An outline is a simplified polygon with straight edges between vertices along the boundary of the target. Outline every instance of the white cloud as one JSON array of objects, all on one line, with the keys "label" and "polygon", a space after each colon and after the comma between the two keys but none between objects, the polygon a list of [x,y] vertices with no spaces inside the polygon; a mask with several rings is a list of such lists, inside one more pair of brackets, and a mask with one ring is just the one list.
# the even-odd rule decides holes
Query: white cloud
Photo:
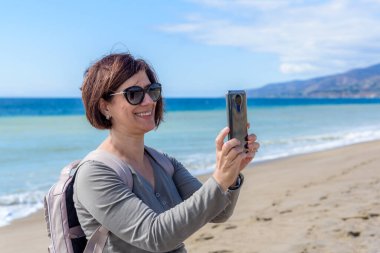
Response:
[{"label": "white cloud", "polygon": [[173,24],[159,27],[161,30],[172,33],[182,34],[198,42],[210,45],[218,45],[238,47],[254,52],[264,52],[278,55],[280,62],[279,70],[284,73],[313,73],[320,74],[338,71],[368,65],[379,62],[380,58],[380,16],[380,0],[363,0],[351,1],[347,0],[311,1],[289,1],[229,0],[192,0],[192,2],[213,8],[213,14],[208,13],[193,15],[189,13],[189,17],[185,17],[185,21],[179,24]]},{"label": "white cloud", "polygon": [[286,74],[290,73],[291,74],[296,73],[313,72],[318,70],[318,68],[312,65],[308,64],[302,64],[283,63],[280,67],[281,72]]}]

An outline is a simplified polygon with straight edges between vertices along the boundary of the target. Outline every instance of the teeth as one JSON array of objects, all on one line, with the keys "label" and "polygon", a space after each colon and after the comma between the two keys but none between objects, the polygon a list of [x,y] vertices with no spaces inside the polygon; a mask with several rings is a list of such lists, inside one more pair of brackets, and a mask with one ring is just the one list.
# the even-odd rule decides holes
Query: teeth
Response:
[{"label": "teeth", "polygon": [[152,114],[152,112],[150,111],[148,112],[146,112],[136,113],[137,116],[148,116]]}]

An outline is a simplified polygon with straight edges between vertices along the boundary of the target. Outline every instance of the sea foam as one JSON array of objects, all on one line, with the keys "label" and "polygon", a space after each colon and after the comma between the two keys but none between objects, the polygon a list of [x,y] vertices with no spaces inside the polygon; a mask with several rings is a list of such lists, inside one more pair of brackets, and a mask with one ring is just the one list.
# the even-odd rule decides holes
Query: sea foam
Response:
[{"label": "sea foam", "polygon": [[35,212],[43,207],[43,197],[46,192],[40,191],[36,191],[32,192],[27,192],[15,194],[11,194],[3,196],[0,196],[0,226],[8,225],[12,221],[20,218],[25,217]]}]

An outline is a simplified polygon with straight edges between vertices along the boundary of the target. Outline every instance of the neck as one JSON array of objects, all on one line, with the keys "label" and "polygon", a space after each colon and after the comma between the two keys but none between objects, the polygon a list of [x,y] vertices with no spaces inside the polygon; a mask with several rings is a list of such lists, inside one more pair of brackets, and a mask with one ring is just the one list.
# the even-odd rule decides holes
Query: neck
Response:
[{"label": "neck", "polygon": [[112,153],[131,164],[143,164],[144,154],[144,135],[129,135],[125,133],[118,132],[117,130],[111,129],[109,135],[103,142],[99,147],[100,148]]}]

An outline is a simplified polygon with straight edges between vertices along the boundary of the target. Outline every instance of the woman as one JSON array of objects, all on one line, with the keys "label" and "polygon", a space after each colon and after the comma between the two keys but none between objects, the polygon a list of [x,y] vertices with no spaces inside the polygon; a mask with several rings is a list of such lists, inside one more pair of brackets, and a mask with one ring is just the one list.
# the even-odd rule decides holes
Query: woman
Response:
[{"label": "woman", "polygon": [[109,135],[97,149],[110,154],[129,166],[133,182],[133,188],[128,187],[118,175],[104,163],[94,160],[83,163],[78,171],[74,187],[74,200],[80,223],[88,239],[101,224],[110,232],[103,252],[186,252],[183,241],[208,222],[224,222],[232,215],[243,179],[240,173],[253,158],[259,146],[254,135],[249,135],[245,150],[236,138],[224,143],[224,139],[228,134],[229,128],[223,129],[216,138],[216,167],[214,173],[203,185],[195,178],[175,159],[165,155],[161,159],[169,159],[174,168],[173,174],[168,174],[152,156],[150,151],[144,145],[144,134],[158,127],[163,117],[163,103],[161,95],[161,85],[157,83],[157,79],[153,70],[147,63],[128,54],[111,54],[94,63],[86,72],[82,88],[82,97],[88,120],[97,129],[109,129]]}]

